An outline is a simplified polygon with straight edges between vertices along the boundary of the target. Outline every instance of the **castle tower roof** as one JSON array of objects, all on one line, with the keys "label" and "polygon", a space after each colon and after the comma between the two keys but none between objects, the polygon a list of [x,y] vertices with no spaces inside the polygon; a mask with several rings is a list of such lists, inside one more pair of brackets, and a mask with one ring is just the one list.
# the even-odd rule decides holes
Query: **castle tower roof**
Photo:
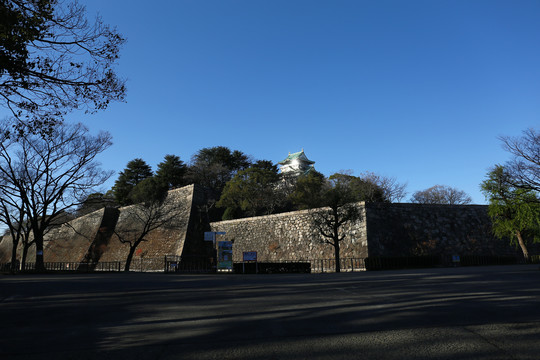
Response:
[{"label": "castle tower roof", "polygon": [[303,148],[300,152],[293,153],[292,155],[290,152],[286,159],[279,162],[280,168],[282,174],[299,175],[304,174],[314,169],[314,161],[308,159],[304,152]]}]

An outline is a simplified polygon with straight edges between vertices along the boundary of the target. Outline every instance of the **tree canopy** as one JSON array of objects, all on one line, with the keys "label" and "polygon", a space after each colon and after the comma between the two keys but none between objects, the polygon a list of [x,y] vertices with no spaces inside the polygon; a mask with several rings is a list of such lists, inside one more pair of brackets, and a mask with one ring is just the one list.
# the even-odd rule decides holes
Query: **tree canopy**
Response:
[{"label": "tree canopy", "polygon": [[79,124],[72,125],[58,124],[47,139],[38,134],[27,134],[17,139],[10,138],[4,134],[0,142],[0,202],[4,211],[1,217],[9,228],[15,222],[29,224],[36,247],[36,270],[44,270],[43,239],[45,232],[61,217],[84,201],[90,193],[94,192],[96,187],[102,185],[112,174],[101,169],[95,160],[96,156],[111,146],[111,135],[103,131],[95,136],[90,135],[85,127]]},{"label": "tree canopy", "polygon": [[185,183],[184,177],[187,171],[187,167],[182,160],[178,156],[174,155],[166,155],[163,161],[158,164],[158,168],[156,172],[156,178],[160,181],[164,183],[168,189],[174,189],[183,186]]},{"label": "tree canopy", "polygon": [[320,177],[315,174],[308,183],[309,186],[301,199],[305,202],[304,205],[308,207],[312,223],[316,230],[322,237],[325,243],[333,246],[335,259],[335,271],[340,273],[340,243],[348,236],[343,227],[349,224],[362,220],[362,214],[357,204],[360,195],[356,187],[360,185],[351,175],[335,174],[325,181],[320,183]]},{"label": "tree canopy", "polygon": [[513,241],[517,241],[523,253],[525,260],[529,258],[527,246],[528,239],[532,239],[536,241],[540,240],[540,204],[537,192],[521,188],[514,185],[515,181],[512,177],[512,173],[503,166],[497,165],[488,173],[487,178],[481,185],[481,189],[489,203],[488,211],[493,223],[493,230],[496,236],[500,238],[508,237]]},{"label": "tree canopy", "polygon": [[178,202],[173,199],[168,197],[168,188],[166,184],[155,176],[146,178],[137,184],[130,193],[129,197],[133,205],[122,209],[130,220],[122,223],[117,226],[114,233],[120,242],[129,246],[129,250],[124,269],[125,271],[129,271],[132,260],[136,250],[139,245],[146,240],[148,235],[154,230],[171,225],[183,209],[182,203]]},{"label": "tree canopy", "polygon": [[132,203],[130,196],[131,191],[142,181],[154,175],[151,168],[144,160],[137,158],[128,162],[125,169],[121,172],[112,189],[112,192],[115,199],[120,205],[128,205]]},{"label": "tree canopy", "polygon": [[205,192],[207,201],[205,207],[206,212],[211,221],[219,220],[222,216],[222,212],[214,206],[220,198],[226,183],[238,172],[248,168],[252,162],[251,158],[242,152],[237,150],[232,151],[228,148],[223,146],[217,146],[209,148],[203,148],[193,155],[186,176],[187,181],[201,186]]},{"label": "tree canopy", "polygon": [[375,183],[361,178],[344,173],[336,173],[332,175],[327,179],[322,174],[315,171],[311,171],[307,174],[299,177],[296,183],[295,189],[291,195],[292,201],[301,209],[328,206],[327,200],[324,194],[327,194],[327,190],[331,188],[347,189],[347,199],[351,202],[358,202],[362,201],[371,202],[388,202],[383,189]]},{"label": "tree canopy", "polygon": [[280,204],[282,199],[278,196],[277,187],[280,179],[276,166],[272,165],[271,162],[258,161],[254,166],[244,170],[239,171],[231,180],[227,182],[216,207],[226,208],[223,219],[227,220],[244,214],[248,216],[265,215],[271,214]]},{"label": "tree canopy", "polygon": [[521,137],[501,137],[500,139],[503,143],[503,147],[512,155],[512,159],[507,163],[506,168],[510,175],[515,186],[528,190],[533,190],[540,193],[540,132],[531,128],[524,131]]},{"label": "tree canopy", "polygon": [[437,204],[460,205],[464,205],[472,203],[472,198],[467,194],[463,191],[455,188],[443,185],[436,185],[421,191],[417,191],[412,195],[411,200],[412,203],[427,204]]},{"label": "tree canopy", "polygon": [[[125,40],[115,29],[103,23],[99,16],[92,22],[87,20],[85,7],[74,1],[42,0],[35,1],[25,0],[5,0],[0,3],[0,47],[2,51],[0,58],[0,103],[9,110],[18,121],[15,125],[15,130],[20,134],[27,131],[43,133],[51,133],[53,125],[62,120],[67,113],[75,109],[81,109],[92,113],[106,108],[111,101],[123,100],[125,96],[125,82],[117,76],[114,66],[119,56],[119,51]],[[13,129],[6,129],[10,134]]]}]

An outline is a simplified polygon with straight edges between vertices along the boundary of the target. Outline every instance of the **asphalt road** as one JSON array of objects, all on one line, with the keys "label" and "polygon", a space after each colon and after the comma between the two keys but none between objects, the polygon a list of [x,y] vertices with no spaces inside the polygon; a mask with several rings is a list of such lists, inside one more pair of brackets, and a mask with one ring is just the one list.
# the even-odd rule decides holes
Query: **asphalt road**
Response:
[{"label": "asphalt road", "polygon": [[0,359],[306,359],[540,359],[540,271],[537,266],[507,266],[503,267],[473,267],[333,274],[247,275],[185,275],[134,273],[0,276]]}]

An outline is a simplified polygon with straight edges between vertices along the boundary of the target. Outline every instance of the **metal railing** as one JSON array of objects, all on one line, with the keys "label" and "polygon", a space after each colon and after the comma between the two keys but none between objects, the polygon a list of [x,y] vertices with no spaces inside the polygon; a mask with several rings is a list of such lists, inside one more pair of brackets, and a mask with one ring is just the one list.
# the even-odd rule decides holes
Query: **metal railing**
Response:
[{"label": "metal railing", "polygon": [[[419,257],[385,257],[357,258],[341,258],[340,263],[340,272],[355,272],[369,270],[382,270],[429,267],[461,266],[503,265],[520,263],[518,258],[510,256],[467,256],[461,256],[459,262],[453,263],[442,257],[431,256]],[[161,258],[134,258],[131,264],[130,271],[135,272],[195,273],[211,273],[216,271],[215,259],[206,257],[184,257],[167,255]],[[99,262],[94,264],[78,262],[44,262],[45,270],[52,271],[95,272],[119,272],[124,271],[126,261],[113,261],[111,262]],[[335,272],[335,259],[305,259],[297,260],[258,261],[259,263],[274,264],[279,268],[279,264],[291,264],[283,267],[285,272],[294,271],[294,264],[302,264],[302,270],[306,266],[311,273],[326,273]],[[26,262],[22,271],[35,271],[35,262]],[[0,271],[10,271],[11,263],[0,263]],[[540,255],[531,255],[530,263],[540,263]],[[234,264],[242,264],[241,261]]]},{"label": "metal railing", "polygon": [[214,258],[191,256],[183,257],[179,256],[167,255],[165,257],[165,261],[164,268],[166,273],[209,273],[217,271],[216,270]]}]

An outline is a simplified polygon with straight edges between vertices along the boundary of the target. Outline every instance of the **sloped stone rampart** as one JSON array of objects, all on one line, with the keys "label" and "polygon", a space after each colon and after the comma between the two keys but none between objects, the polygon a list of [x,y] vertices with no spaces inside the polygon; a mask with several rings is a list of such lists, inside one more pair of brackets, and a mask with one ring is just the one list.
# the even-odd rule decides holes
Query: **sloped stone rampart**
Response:
[{"label": "sloped stone rampart", "polygon": [[[46,234],[44,241],[44,252],[45,262],[82,262],[87,256],[92,244],[100,238],[105,233],[110,231],[109,227],[104,224],[112,217],[113,226],[114,226],[116,209],[107,209],[103,208],[54,228],[50,232]],[[28,260],[32,262],[35,256],[35,247],[33,247],[33,252]]]},{"label": "sloped stone rampart", "polygon": [[[113,226],[115,221],[114,214],[114,209],[101,209],[58,226],[53,227],[44,235],[44,262],[80,262],[84,260],[88,253],[89,249],[93,243]],[[11,257],[12,241],[10,236],[5,236],[2,240],[0,247],[0,262],[11,262]],[[36,253],[35,244],[28,249],[27,258],[26,262],[34,262]],[[17,258],[20,262],[22,254],[22,244],[19,243],[17,254]]]},{"label": "sloped stone rampart", "polygon": [[[312,225],[309,211],[300,211],[264,216],[211,223],[212,231],[226,232],[226,235],[218,235],[218,240],[224,240],[233,241],[233,261],[240,262],[244,251],[258,251],[258,261],[281,261],[286,260],[295,261],[319,259],[333,259],[334,251],[332,246],[323,242],[323,238]],[[363,219],[343,228],[347,235],[346,239],[341,242],[341,256],[351,258],[367,258],[367,242],[365,222]],[[363,209],[363,204],[358,204]]]},{"label": "sloped stone rampart", "polygon": [[[82,262],[90,264],[95,264],[99,262],[125,262],[129,251],[129,246],[120,242],[115,234],[130,231],[135,232],[139,230],[140,224],[136,219],[136,207],[131,206],[118,209],[110,208],[98,210],[57,227],[52,228],[45,236],[44,243],[44,262]],[[173,215],[172,220],[160,228],[150,232],[139,246],[136,254],[141,257],[163,260],[165,255],[183,255],[185,246],[190,248],[190,256],[194,252],[198,252],[206,246],[203,240],[203,226],[194,223],[200,221],[200,217],[195,216],[198,212],[196,204],[205,201],[201,194],[195,195],[196,188],[193,184],[169,192],[166,202],[168,209]],[[7,263],[11,261],[11,236],[4,236],[0,242],[0,263]],[[35,262],[35,245],[28,250],[27,262]],[[18,259],[20,260],[23,249],[18,249]],[[162,270],[163,266],[161,262],[157,270]],[[166,213],[168,217],[171,213]],[[195,221],[191,220],[196,217]]]},{"label": "sloped stone rampart", "polygon": [[[151,231],[140,244],[137,248],[134,258],[163,258],[167,255],[182,255],[190,221],[191,210],[193,205],[193,198],[194,186],[190,185],[179,189],[171,190],[168,195],[165,205],[168,210],[163,215],[171,220],[159,228]],[[141,220],[147,214],[141,214],[140,209],[136,206],[127,206],[119,209],[119,218],[115,229],[100,259],[100,262],[125,261],[129,253],[129,244],[121,242],[119,238],[132,241],[141,233],[143,224]]]},{"label": "sloped stone rampart", "polygon": [[6,235],[1,237],[0,238],[0,263],[7,263],[11,261],[12,244],[12,240],[10,236]]}]

